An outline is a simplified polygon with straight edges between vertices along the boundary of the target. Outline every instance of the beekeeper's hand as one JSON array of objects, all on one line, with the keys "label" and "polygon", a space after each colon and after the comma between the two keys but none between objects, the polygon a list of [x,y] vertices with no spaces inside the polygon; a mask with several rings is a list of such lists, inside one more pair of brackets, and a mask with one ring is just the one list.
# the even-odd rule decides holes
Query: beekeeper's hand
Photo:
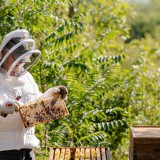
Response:
[{"label": "beekeeper's hand", "polygon": [[18,101],[9,99],[9,100],[4,101],[0,101],[0,112],[1,116],[3,114],[13,114],[14,110],[16,112],[18,112],[19,108],[21,105]]},{"label": "beekeeper's hand", "polygon": [[66,100],[67,100],[68,96],[68,90],[65,86],[61,85],[59,86],[53,87],[48,89],[39,99],[51,98],[52,97],[56,98],[56,99],[60,98]]}]

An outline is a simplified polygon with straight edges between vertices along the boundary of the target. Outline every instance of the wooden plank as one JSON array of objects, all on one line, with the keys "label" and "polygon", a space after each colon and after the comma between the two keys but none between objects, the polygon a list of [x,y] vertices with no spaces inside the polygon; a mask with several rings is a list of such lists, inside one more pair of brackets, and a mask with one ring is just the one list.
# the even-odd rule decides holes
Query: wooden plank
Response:
[{"label": "wooden plank", "polygon": [[60,150],[60,156],[59,160],[64,160],[65,154],[65,149],[63,148],[61,149]]},{"label": "wooden plank", "polygon": [[75,156],[76,148],[70,148],[70,158],[71,160],[75,158]]},{"label": "wooden plank", "polygon": [[91,148],[91,158],[92,160],[96,160],[96,152],[95,148]]},{"label": "wooden plank", "polygon": [[105,149],[107,156],[107,160],[110,160],[111,159],[110,154],[110,150],[107,146]]},{"label": "wooden plank", "polygon": [[96,148],[96,150],[97,160],[101,160],[101,157],[100,148]]},{"label": "wooden plank", "polygon": [[84,160],[85,155],[84,150],[84,148],[82,148],[80,149],[81,153],[80,160]]},{"label": "wooden plank", "polygon": [[44,123],[61,118],[69,114],[69,113],[66,107],[64,100],[63,101],[60,97],[59,99],[50,98],[45,100],[34,102],[35,103],[30,103],[24,106],[20,107],[19,112],[20,115],[23,123],[26,128],[29,127],[31,127],[35,125],[40,123]]},{"label": "wooden plank", "polygon": [[51,153],[53,153],[52,158],[51,160],[54,160],[55,158],[55,154],[56,148],[52,148],[53,152]]},{"label": "wooden plank", "polygon": [[90,148],[85,148],[85,160],[90,160],[91,159],[90,156]]},{"label": "wooden plank", "polygon": [[76,150],[74,160],[79,160],[80,159],[81,153],[80,148],[76,148]]},{"label": "wooden plank", "polygon": [[136,137],[141,138],[141,137],[144,138],[152,137],[156,138],[160,138],[160,133],[159,135],[160,127],[154,127],[152,126],[148,127],[150,126],[146,127],[142,126],[140,127],[131,127],[132,133],[134,138],[138,138]]},{"label": "wooden plank", "polygon": [[54,155],[54,159],[52,160],[59,160],[60,154],[60,149],[58,147],[55,151]]},{"label": "wooden plank", "polygon": [[49,160],[53,160],[54,151],[53,148],[50,148],[49,159]]},{"label": "wooden plank", "polygon": [[106,158],[107,152],[106,154],[105,148],[101,148],[102,160],[107,160]]},{"label": "wooden plank", "polygon": [[69,148],[65,148],[65,155],[64,160],[70,160],[70,149]]}]

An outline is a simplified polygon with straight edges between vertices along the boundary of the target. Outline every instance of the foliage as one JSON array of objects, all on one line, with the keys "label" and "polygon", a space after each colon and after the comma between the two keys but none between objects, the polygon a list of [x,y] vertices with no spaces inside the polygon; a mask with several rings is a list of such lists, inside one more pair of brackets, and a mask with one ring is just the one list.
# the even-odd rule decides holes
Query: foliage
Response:
[{"label": "foliage", "polygon": [[[129,54],[133,55],[135,51],[139,54],[137,58],[134,58],[133,63],[130,70],[126,70],[125,75],[122,76],[124,83],[124,89],[127,91],[125,92],[130,94],[128,97],[128,101],[129,109],[128,107],[129,116],[132,120],[129,125],[138,125],[147,126],[151,125],[152,126],[156,126],[160,124],[159,117],[159,82],[160,75],[159,68],[159,56],[160,52],[159,47],[159,40],[158,42],[151,38],[152,37],[148,37],[145,39],[140,41],[138,40],[134,40],[129,44],[125,47],[129,49],[127,50],[133,51]],[[115,159],[119,159],[118,158],[120,154],[122,159],[126,159],[126,155],[128,155],[130,151],[125,148],[129,148],[130,139],[129,131],[129,127],[126,133],[126,137],[122,138],[117,149],[113,155],[114,160]]]},{"label": "foliage", "polygon": [[160,38],[159,37],[159,33],[158,35],[160,28],[160,23],[159,19],[160,11],[159,13],[160,5],[160,4],[158,0],[153,0],[149,2],[151,3],[143,4],[143,2],[140,6],[140,4],[134,5],[136,11],[136,18],[132,19],[132,17],[129,21],[129,24],[131,24],[130,37],[128,40],[128,42],[134,39],[142,39],[146,37],[148,35],[150,35],[156,39]]},{"label": "foliage", "polygon": [[[48,153],[49,146],[107,146],[115,150],[125,131],[128,126],[129,122],[127,110],[128,104],[125,94],[121,88],[124,84],[120,77],[121,73],[121,64],[127,56],[124,47],[124,43],[123,39],[128,36],[128,27],[126,23],[126,16],[130,8],[128,4],[121,2],[117,0],[105,2],[106,1],[90,1],[90,5],[83,1],[51,1],[24,0],[16,1],[12,0],[7,2],[1,2],[1,28],[0,32],[2,36],[13,29],[20,28],[26,28],[31,33],[43,55],[41,60],[31,71],[39,85],[41,90],[44,91],[50,87],[62,84],[68,87],[69,91],[69,97],[67,105],[70,115],[62,119],[42,125],[36,127],[37,136],[41,139],[41,148],[36,151],[38,159],[43,159]],[[97,8],[93,8],[96,4]],[[105,19],[104,15],[107,15]]]},{"label": "foliage", "polygon": [[[50,146],[105,146],[110,147],[113,159],[124,159],[128,156],[129,144],[129,125],[138,124],[159,124],[158,118],[159,114],[158,110],[159,104],[159,84],[158,82],[159,74],[157,66],[157,58],[159,61],[158,43],[149,37],[144,40],[135,40],[129,43],[125,44],[125,40],[130,37],[129,30],[130,27],[127,21],[134,13],[130,5],[119,0],[103,0],[90,0],[86,1],[78,0],[73,1],[65,0],[45,0],[41,1],[35,0],[11,0],[7,1],[0,1],[0,23],[1,27],[0,31],[0,35],[3,36],[8,32],[17,28],[24,28],[29,30],[36,42],[38,47],[42,52],[42,59],[30,71],[39,85],[40,90],[43,92],[49,88],[61,84],[67,86],[69,90],[69,97],[66,103],[70,114],[66,117],[49,123],[36,126],[36,133],[41,142],[40,148],[36,150],[37,159],[47,159]],[[133,56],[136,52],[136,57]]]},{"label": "foliage", "polygon": [[[133,65],[133,67],[132,76],[127,76],[132,79],[134,86],[132,90],[130,106],[132,114],[130,115],[134,116],[135,120],[134,124],[137,125],[159,125],[159,110],[158,112],[159,104],[159,75],[160,77],[159,71],[159,67],[157,63],[156,62],[159,58],[159,42],[153,42],[155,46],[149,47],[147,40],[140,41],[142,42],[134,41],[131,46],[141,46],[140,51],[139,50],[140,55]],[[135,115],[139,115],[140,116],[135,116]]]}]

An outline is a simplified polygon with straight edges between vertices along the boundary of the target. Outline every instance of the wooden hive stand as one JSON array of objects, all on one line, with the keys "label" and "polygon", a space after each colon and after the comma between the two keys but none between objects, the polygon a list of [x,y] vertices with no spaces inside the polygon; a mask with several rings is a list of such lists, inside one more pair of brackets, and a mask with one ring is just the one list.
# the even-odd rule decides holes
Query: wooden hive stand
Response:
[{"label": "wooden hive stand", "polygon": [[98,148],[100,147],[94,148],[83,148],[79,147],[75,148],[61,147],[63,148],[50,148],[50,153],[49,160],[110,160],[110,152],[109,148]]},{"label": "wooden hive stand", "polygon": [[129,160],[160,160],[160,126],[134,126],[130,127],[130,156]]}]

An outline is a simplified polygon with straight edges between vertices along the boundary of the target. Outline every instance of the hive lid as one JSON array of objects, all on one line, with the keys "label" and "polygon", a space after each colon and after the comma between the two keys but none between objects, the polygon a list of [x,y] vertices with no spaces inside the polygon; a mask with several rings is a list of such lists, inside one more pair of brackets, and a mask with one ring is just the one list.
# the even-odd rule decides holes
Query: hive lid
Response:
[{"label": "hive lid", "polygon": [[160,138],[160,126],[133,126],[129,129],[131,129],[131,132],[134,138],[153,138],[151,137],[156,138]]}]

